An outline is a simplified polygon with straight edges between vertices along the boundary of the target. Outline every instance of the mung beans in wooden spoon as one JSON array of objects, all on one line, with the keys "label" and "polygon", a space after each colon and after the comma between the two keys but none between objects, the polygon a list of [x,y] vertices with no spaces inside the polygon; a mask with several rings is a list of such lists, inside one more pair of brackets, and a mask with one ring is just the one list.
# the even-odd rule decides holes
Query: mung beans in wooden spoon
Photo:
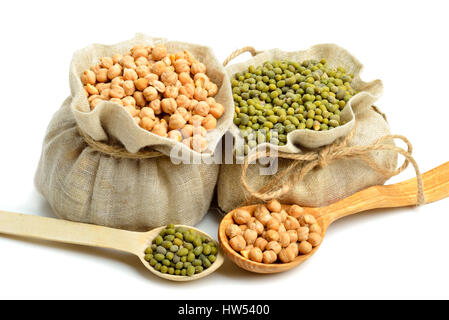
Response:
[{"label": "mung beans in wooden spoon", "polygon": [[[416,177],[404,182],[391,185],[379,186],[374,186],[361,191],[350,196],[342,200],[325,207],[315,208],[304,207],[304,214],[310,214],[315,217],[322,230],[321,236],[324,238],[326,232],[331,223],[339,219],[360,212],[380,208],[387,208],[413,206],[417,204],[417,188]],[[255,262],[245,258],[237,252],[232,249],[226,234],[226,228],[233,223],[233,216],[234,210],[227,214],[220,223],[219,232],[219,239],[224,252],[230,259],[240,267],[249,271],[259,273],[274,273],[283,272],[299,265],[309,258],[318,250],[319,246],[313,248],[312,252],[306,255],[300,255],[291,262],[287,263],[282,263],[266,264]],[[424,195],[427,203],[433,202],[444,198],[449,197],[449,162],[423,174]],[[246,210],[252,215],[257,205],[238,208]],[[289,205],[283,205],[282,208],[288,211]]]},{"label": "mung beans in wooden spoon", "polygon": [[[165,227],[165,226],[154,229],[148,232],[135,232],[116,229],[93,225],[37,216],[0,211],[0,233],[17,236],[27,237],[60,242],[82,245],[114,249],[134,254],[139,258],[146,268],[159,277],[174,281],[190,281],[202,278],[210,274],[219,268],[223,264],[224,258],[219,249],[215,261],[211,266],[200,273],[192,276],[185,276],[164,274],[154,269],[144,258],[146,249]],[[181,225],[176,225],[176,227],[182,227],[196,232],[200,235],[212,239],[209,235],[193,227]]]}]

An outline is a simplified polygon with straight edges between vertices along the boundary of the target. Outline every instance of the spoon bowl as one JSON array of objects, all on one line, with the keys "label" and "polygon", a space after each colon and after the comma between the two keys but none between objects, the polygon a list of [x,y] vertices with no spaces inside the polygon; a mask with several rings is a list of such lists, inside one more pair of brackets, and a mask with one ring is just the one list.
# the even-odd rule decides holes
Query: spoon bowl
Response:
[{"label": "spoon bowl", "polygon": [[[194,274],[193,276],[184,276],[165,274],[162,273],[153,268],[144,258],[145,256],[145,250],[166,226],[162,226],[145,233],[145,237],[142,237],[141,245],[138,256],[146,268],[156,275],[160,277],[168,280],[181,282],[197,280],[201,278],[205,277],[217,270],[222,265],[224,261],[224,257],[220,249],[218,245],[217,247],[218,251],[216,255],[216,260],[212,263],[210,267],[206,269],[202,272],[198,274]],[[196,232],[202,236],[204,236],[209,239],[215,241],[211,236],[200,230],[189,226],[183,225],[175,225],[175,227],[182,227]]]},{"label": "spoon bowl", "polygon": [[[380,208],[388,208],[409,206],[413,206],[417,204],[417,180],[414,178],[403,182],[391,185],[381,186],[374,186],[358,192],[344,199],[324,207],[315,208],[303,207],[304,211],[303,214],[310,214],[315,217],[322,230],[321,235],[323,240],[329,226],[335,221],[346,216],[360,212]],[[232,216],[236,209],[225,215],[220,224],[218,235],[221,246],[226,256],[241,268],[252,272],[266,274],[283,272],[291,269],[299,265],[314,255],[319,248],[322,242],[307,255],[299,255],[292,261],[288,263],[281,263],[267,264],[251,261],[232,249],[225,231],[230,224],[234,223]],[[444,198],[449,197],[449,162],[423,174],[424,195],[427,203],[433,202]],[[258,205],[252,205],[239,208],[247,211],[252,215]],[[282,209],[287,210],[291,206],[283,204]]]}]

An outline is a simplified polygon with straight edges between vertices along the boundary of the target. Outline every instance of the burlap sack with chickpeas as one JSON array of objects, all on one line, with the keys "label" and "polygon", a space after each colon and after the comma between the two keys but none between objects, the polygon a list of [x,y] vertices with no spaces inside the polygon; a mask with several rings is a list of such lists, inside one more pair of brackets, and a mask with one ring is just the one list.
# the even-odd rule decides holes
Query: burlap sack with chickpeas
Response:
[{"label": "burlap sack with chickpeas", "polygon": [[[318,60],[325,58],[329,66],[333,68],[340,66],[345,68],[348,73],[352,73],[354,77],[351,85],[358,93],[352,97],[341,112],[341,118],[346,124],[328,131],[294,130],[287,135],[287,142],[285,146],[274,147],[277,151],[287,154],[303,154],[320,150],[352,135],[346,147],[361,146],[368,146],[380,138],[391,133],[385,117],[374,105],[382,93],[383,87],[380,80],[369,82],[362,81],[360,75],[363,66],[357,59],[344,49],[338,46],[330,44],[313,46],[305,51],[286,52],[276,49],[271,50],[260,53],[248,61],[228,66],[226,70],[231,78],[235,73],[244,71],[251,65],[258,66],[267,61],[280,60],[301,61],[313,59]],[[279,180],[277,184],[281,202],[313,207],[324,206],[346,197],[358,191],[373,185],[383,184],[390,177],[381,171],[392,172],[397,165],[397,153],[390,151],[369,151],[369,156],[376,164],[369,165],[364,160],[354,157],[338,159],[314,168],[285,192],[281,189],[287,184],[292,182],[288,178]],[[227,212],[247,202],[257,202],[261,199],[254,199],[242,184],[242,178],[252,190],[256,190],[260,193],[269,192],[266,188],[278,176],[261,174],[261,166],[257,164],[249,164],[246,174],[242,177],[242,164],[226,164],[221,166],[218,182],[218,202],[221,209]],[[277,174],[291,166],[294,160],[279,158]],[[230,129],[236,141],[242,139],[238,129],[234,124]],[[293,174],[308,164],[306,160],[292,170]],[[394,145],[393,139],[388,139],[382,143]]]},{"label": "burlap sack with chickpeas", "polygon": [[[53,117],[48,128],[43,145],[42,154],[35,178],[37,188],[49,202],[56,215],[64,219],[132,230],[145,230],[169,223],[192,225],[198,223],[207,212],[211,202],[220,166],[216,164],[175,164],[169,156],[175,146],[189,156],[200,155],[204,158],[210,158],[221,138],[232,122],[233,110],[232,96],[228,76],[210,48],[203,46],[138,35],[131,40],[112,45],[91,45],[75,53],[70,68],[70,79],[71,95]],[[224,115],[218,120],[216,130],[207,132],[207,149],[200,153],[177,141],[154,134],[138,126],[130,114],[120,105],[107,101],[99,102],[91,112],[80,77],[84,71],[99,62],[100,57],[127,52],[135,45],[154,45],[162,42],[170,53],[187,50],[207,67],[207,74],[218,87],[218,92],[214,99],[225,107]],[[122,146],[122,151],[110,150],[109,144]]]}]

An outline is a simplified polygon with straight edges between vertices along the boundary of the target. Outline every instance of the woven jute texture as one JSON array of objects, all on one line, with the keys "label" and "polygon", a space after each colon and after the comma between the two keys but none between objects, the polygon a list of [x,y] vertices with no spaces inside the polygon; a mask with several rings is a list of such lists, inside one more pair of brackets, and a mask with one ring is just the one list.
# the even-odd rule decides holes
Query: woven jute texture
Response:
[{"label": "woven jute texture", "polygon": [[[297,154],[309,152],[334,143],[350,134],[353,135],[347,146],[366,146],[371,144],[381,137],[390,135],[390,130],[384,115],[373,105],[382,94],[383,86],[380,80],[365,82],[359,77],[363,65],[352,55],[344,49],[336,45],[330,44],[316,45],[305,51],[285,52],[278,49],[269,50],[261,53],[253,52],[254,57],[244,62],[231,65],[226,68],[229,76],[233,76],[237,72],[242,72],[251,65],[257,66],[266,61],[281,60],[285,59],[296,61],[325,58],[332,67],[342,66],[350,73],[354,74],[354,79],[352,85],[359,93],[353,97],[341,113],[341,117],[347,124],[328,131],[296,130],[288,134],[288,141],[285,146],[277,148],[279,152]],[[313,207],[327,205],[350,195],[369,186],[383,184],[389,177],[374,168],[361,159],[354,158],[336,159],[324,167],[317,167],[310,172],[287,192],[280,197],[281,202],[292,203]],[[218,183],[218,204],[223,211],[229,211],[247,201],[251,196],[242,185],[241,181],[242,171],[242,165],[238,164],[221,165]],[[246,182],[254,190],[260,190],[271,182],[274,176],[262,175],[258,164],[250,164],[246,173]],[[397,164],[397,152],[375,150],[370,152],[370,156],[379,168],[393,172]],[[278,173],[282,171],[291,165],[293,160],[285,159],[278,159]],[[236,140],[242,139],[236,126],[231,126],[230,130]],[[394,145],[393,139],[388,139],[382,143]]]},{"label": "woven jute texture", "polygon": [[[154,44],[162,41],[171,53],[186,49],[207,66],[207,75],[220,87],[216,98],[225,108],[224,116],[218,121],[217,130],[208,135],[208,148],[202,157],[210,157],[219,141],[232,122],[233,110],[232,96],[228,76],[210,48],[191,44],[149,37],[139,34],[134,39],[114,45],[92,45],[75,53],[70,68],[70,79],[71,95],[56,113],[50,123],[44,140],[41,158],[35,178],[37,188],[49,202],[56,215],[64,219],[132,230],[145,230],[169,223],[192,225],[198,223],[207,212],[211,202],[219,171],[219,166],[215,164],[174,164],[169,157],[174,146],[184,148],[183,153],[193,155],[197,153],[183,145],[166,138],[160,137],[138,127],[128,113],[121,106],[108,102],[102,102],[91,112],[80,79],[81,73],[95,63],[103,56],[110,56],[114,53],[124,53],[137,44]],[[122,148],[112,148],[108,146],[112,141],[119,144]]]}]

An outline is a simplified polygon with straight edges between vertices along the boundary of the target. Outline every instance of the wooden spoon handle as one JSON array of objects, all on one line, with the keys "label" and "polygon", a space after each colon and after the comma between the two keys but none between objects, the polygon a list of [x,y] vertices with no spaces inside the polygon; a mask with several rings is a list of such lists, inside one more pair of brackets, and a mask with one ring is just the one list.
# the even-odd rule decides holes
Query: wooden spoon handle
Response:
[{"label": "wooden spoon handle", "polygon": [[[381,208],[412,206],[417,204],[417,185],[416,178],[414,178],[403,182],[391,185],[379,186],[374,186],[356,193],[342,200],[323,208],[323,218],[327,219],[329,223],[348,215],[372,209]],[[427,203],[433,202],[444,198],[449,197],[449,162],[442,165],[423,174],[424,195]]]},{"label": "wooden spoon handle", "polygon": [[18,236],[28,237],[81,245],[92,246],[115,249],[136,254],[136,249],[141,233],[108,228],[94,225],[73,222],[62,220],[22,214],[0,211],[0,233]]}]

